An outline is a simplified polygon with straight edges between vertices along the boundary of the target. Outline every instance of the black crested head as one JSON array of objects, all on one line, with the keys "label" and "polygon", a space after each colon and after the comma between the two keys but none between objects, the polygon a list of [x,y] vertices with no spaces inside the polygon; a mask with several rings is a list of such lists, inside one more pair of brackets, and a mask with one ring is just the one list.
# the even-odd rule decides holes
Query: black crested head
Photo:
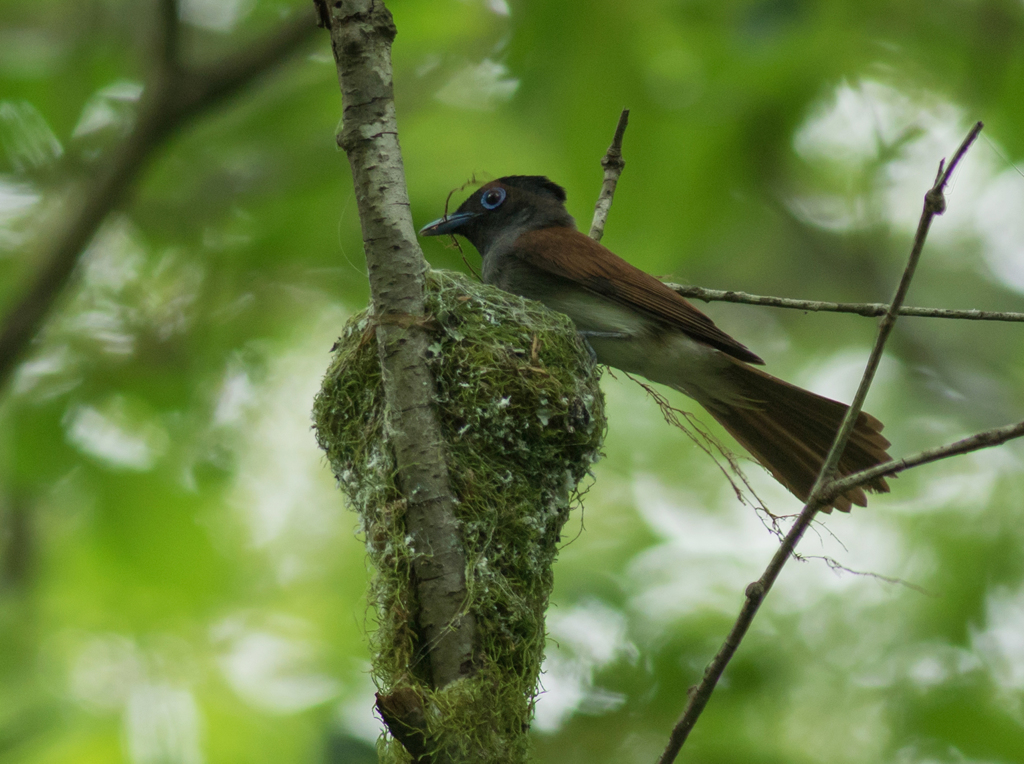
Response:
[{"label": "black crested head", "polygon": [[485,184],[464,201],[454,213],[428,224],[420,231],[421,235],[458,234],[467,238],[483,256],[498,242],[509,246],[520,235],[529,231],[552,227],[575,227],[575,222],[565,208],[566,193],[563,188],[544,176],[515,175],[503,177]]}]

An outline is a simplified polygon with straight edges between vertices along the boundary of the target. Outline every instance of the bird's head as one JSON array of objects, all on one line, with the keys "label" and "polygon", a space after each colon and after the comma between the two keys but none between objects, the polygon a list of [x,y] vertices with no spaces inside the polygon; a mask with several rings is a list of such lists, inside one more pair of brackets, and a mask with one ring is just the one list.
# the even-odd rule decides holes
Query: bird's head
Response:
[{"label": "bird's head", "polygon": [[423,237],[457,233],[469,240],[483,256],[497,240],[510,236],[514,238],[527,231],[556,226],[575,226],[574,221],[565,208],[566,193],[564,189],[544,176],[506,176],[485,184],[464,201],[455,212],[425,225],[419,232]]}]

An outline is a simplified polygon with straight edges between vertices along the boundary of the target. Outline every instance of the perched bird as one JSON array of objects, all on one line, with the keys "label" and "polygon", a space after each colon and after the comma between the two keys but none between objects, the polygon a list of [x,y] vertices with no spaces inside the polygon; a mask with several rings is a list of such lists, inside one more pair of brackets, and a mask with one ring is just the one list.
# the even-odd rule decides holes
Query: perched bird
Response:
[{"label": "perched bird", "polygon": [[[848,406],[790,384],[749,365],[765,363],[757,355],[718,328],[706,315],[660,281],[633,266],[578,230],[565,207],[566,191],[544,176],[507,176],[481,186],[454,213],[426,225],[420,235],[458,234],[469,240],[482,256],[482,280],[506,291],[538,301],[570,317],[591,346],[599,362],[674,388],[697,401],[788,490],[803,500],[807,499]],[[862,412],[837,469],[841,477],[889,460],[881,421]],[[834,507],[849,512],[851,503],[866,506],[865,493],[858,488],[836,498]],[[886,480],[878,477],[867,486],[871,491],[888,492]]]}]

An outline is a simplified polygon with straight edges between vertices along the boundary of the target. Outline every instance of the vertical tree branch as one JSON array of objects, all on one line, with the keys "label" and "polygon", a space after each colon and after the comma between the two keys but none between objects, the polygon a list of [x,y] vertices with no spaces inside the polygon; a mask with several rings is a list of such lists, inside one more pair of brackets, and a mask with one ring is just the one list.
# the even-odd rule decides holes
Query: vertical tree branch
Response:
[{"label": "vertical tree branch", "polygon": [[397,466],[397,485],[406,499],[406,527],[411,538],[419,609],[417,622],[428,647],[432,681],[436,690],[471,672],[475,633],[474,618],[465,611],[465,556],[457,524],[440,429],[434,409],[435,383],[425,360],[430,337],[424,325],[424,274],[428,268],[417,242],[409,206],[395,117],[390,50],[396,31],[391,15],[380,0],[339,0],[318,8],[329,26],[343,100],[343,127],[337,141],[349,157],[362,227],[389,422],[389,431]]}]

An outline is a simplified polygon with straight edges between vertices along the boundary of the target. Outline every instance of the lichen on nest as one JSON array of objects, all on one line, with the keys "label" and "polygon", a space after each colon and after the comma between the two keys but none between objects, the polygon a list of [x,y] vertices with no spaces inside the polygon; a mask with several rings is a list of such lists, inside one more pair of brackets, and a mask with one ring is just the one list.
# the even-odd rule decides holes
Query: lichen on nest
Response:
[{"label": "lichen on nest", "polygon": [[[543,618],[553,581],[552,570],[562,528],[579,496],[578,487],[599,455],[606,424],[597,368],[570,319],[543,306],[445,271],[429,272],[427,306],[435,325],[428,358],[437,384],[437,407],[467,560],[467,609],[476,614],[476,675],[436,693],[430,689],[415,625],[416,607],[404,521],[404,503],[394,484],[395,466],[383,423],[383,394],[372,318],[365,312],[353,317],[344,329],[314,406],[315,431],[343,491],[361,518],[361,529],[374,570],[368,597],[375,616],[373,676],[381,694],[410,684],[423,696],[432,738],[455,756],[484,754],[496,761],[523,761],[528,747],[526,732],[533,710],[545,638]],[[389,739],[382,741],[382,761],[408,761],[399,743]]]}]

